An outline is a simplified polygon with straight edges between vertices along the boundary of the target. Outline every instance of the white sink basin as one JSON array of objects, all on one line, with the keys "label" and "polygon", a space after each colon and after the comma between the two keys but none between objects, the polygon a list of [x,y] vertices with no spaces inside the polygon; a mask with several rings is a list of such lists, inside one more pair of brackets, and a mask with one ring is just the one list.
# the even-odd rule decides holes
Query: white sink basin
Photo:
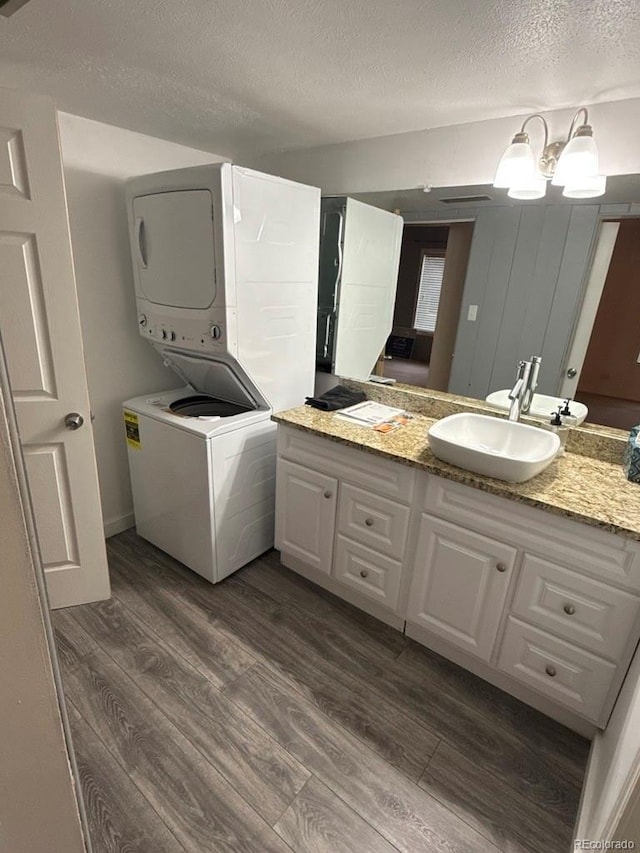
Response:
[{"label": "white sink basin", "polygon": [[[564,399],[541,394],[534,394],[528,415],[535,417],[543,418],[548,422],[552,414],[558,410],[558,406],[564,405]],[[485,401],[497,409],[504,411],[509,411],[511,403],[509,399],[510,388],[491,393],[487,396]],[[576,425],[582,424],[588,415],[588,408],[583,404],[572,400],[569,405],[570,411],[577,421]]]},{"label": "white sink basin", "polygon": [[460,413],[443,418],[432,425],[428,432],[429,443],[435,457],[454,465],[481,474],[510,482],[524,482],[537,475],[553,461],[560,447],[559,437],[551,431],[490,416],[468,413]]}]

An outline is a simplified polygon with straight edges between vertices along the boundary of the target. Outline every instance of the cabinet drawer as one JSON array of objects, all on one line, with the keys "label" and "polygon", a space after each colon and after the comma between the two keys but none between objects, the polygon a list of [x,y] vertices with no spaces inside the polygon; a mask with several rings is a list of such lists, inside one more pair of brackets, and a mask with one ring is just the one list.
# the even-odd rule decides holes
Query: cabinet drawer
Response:
[{"label": "cabinet drawer", "polygon": [[508,674],[594,722],[598,723],[616,668],[613,664],[509,616],[498,664],[499,668]]},{"label": "cabinet drawer", "polygon": [[339,479],[370,490],[378,494],[409,504],[413,498],[415,475],[414,469],[398,462],[384,459],[373,454],[292,428],[280,425],[278,429],[278,456],[298,463]]},{"label": "cabinet drawer", "polygon": [[402,567],[400,563],[390,559],[339,534],[337,539],[334,569],[334,577],[382,605],[395,609],[398,598]]},{"label": "cabinet drawer", "polygon": [[524,557],[524,562],[512,609],[514,614],[603,656],[617,661],[622,657],[639,615],[640,601],[638,597],[527,553]]},{"label": "cabinet drawer", "polygon": [[338,512],[338,526],[339,532],[392,558],[402,559],[406,544],[409,523],[410,511],[408,507],[378,496],[348,484],[343,484],[341,488]]}]

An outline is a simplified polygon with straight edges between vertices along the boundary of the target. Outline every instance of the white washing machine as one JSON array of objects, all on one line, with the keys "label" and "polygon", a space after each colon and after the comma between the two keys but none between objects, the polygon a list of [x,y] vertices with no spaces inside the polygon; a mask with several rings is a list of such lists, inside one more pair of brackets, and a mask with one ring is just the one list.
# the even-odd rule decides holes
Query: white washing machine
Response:
[{"label": "white washing machine", "polygon": [[144,537],[212,582],[217,582],[273,546],[275,490],[275,424],[270,421],[271,412],[301,404],[314,388],[320,190],[225,163],[132,179],[126,188],[140,334],[148,340],[187,385],[172,392],[137,397],[123,404],[137,530]]}]

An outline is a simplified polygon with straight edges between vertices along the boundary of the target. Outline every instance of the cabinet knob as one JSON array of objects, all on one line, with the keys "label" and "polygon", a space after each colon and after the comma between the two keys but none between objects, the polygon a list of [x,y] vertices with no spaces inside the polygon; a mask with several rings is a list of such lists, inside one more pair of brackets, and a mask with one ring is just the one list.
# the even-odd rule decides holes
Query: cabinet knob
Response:
[{"label": "cabinet knob", "polygon": [[368,571],[366,570],[362,570],[360,571],[360,575],[363,579],[364,578],[368,577]]},{"label": "cabinet knob", "polygon": [[575,606],[572,604],[567,603],[563,607],[564,613],[570,616],[575,614],[576,610]]},{"label": "cabinet knob", "polygon": [[550,677],[555,677],[557,673],[557,672],[555,667],[551,665],[546,665],[545,670],[546,674]]},{"label": "cabinet knob", "polygon": [[507,567],[503,562],[499,562],[496,564],[496,568],[498,572],[502,573],[506,572],[507,568]]},{"label": "cabinet knob", "polygon": [[365,525],[368,527],[372,527],[374,523],[374,521],[372,518],[369,518],[365,519]]},{"label": "cabinet knob", "polygon": [[324,491],[323,496],[328,499],[332,497],[332,492],[328,489]]}]

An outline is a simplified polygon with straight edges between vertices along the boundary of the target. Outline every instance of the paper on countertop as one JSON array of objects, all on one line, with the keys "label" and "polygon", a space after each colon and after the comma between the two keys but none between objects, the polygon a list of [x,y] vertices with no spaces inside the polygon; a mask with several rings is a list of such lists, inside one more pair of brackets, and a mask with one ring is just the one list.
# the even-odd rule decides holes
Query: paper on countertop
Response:
[{"label": "paper on countertop", "polygon": [[364,402],[342,409],[335,412],[335,417],[359,425],[372,427],[390,420],[400,415],[404,414],[404,409],[396,408],[371,401],[364,401]]}]

